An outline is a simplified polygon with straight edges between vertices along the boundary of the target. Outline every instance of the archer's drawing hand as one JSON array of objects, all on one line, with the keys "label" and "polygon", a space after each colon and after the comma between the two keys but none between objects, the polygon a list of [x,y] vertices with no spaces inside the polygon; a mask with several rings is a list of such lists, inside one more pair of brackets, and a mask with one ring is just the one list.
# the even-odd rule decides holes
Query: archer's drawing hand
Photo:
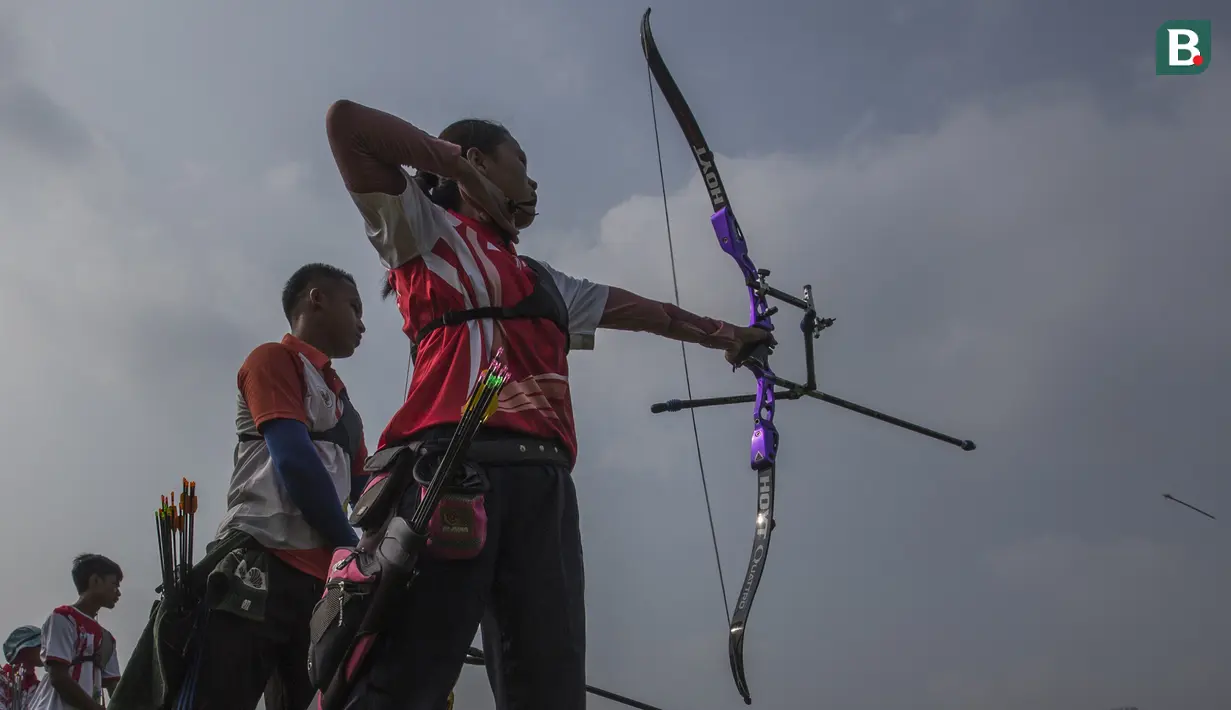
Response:
[{"label": "archer's drawing hand", "polygon": [[771,331],[757,327],[744,327],[736,326],[734,332],[735,343],[726,349],[725,356],[728,362],[734,367],[741,366],[750,356],[760,353],[755,352],[762,346],[773,348],[777,343]]},{"label": "archer's drawing hand", "polygon": [[485,212],[492,222],[511,236],[516,237],[519,231],[514,224],[512,213],[509,208],[509,200],[501,190],[468,161],[463,158],[459,164],[459,173],[456,179],[459,187],[465,198]]}]

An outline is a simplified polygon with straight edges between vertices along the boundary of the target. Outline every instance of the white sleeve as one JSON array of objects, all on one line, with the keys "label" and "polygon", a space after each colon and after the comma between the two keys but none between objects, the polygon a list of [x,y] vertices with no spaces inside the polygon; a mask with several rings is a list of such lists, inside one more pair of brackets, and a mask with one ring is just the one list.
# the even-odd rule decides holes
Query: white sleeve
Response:
[{"label": "white sleeve", "polygon": [[453,219],[449,213],[431,201],[404,169],[406,188],[400,196],[383,193],[351,193],[352,199],[364,219],[368,238],[387,268],[395,268],[429,252],[435,245],[444,230],[454,228]]},{"label": "white sleeve", "polygon": [[75,659],[77,636],[77,627],[75,622],[63,614],[53,611],[44,624],[42,630],[42,644],[41,653],[44,663],[50,660],[57,660],[71,664]]},{"label": "white sleeve", "polygon": [[545,270],[550,274],[568,310],[570,341],[570,348],[577,350],[592,350],[594,346],[594,335],[601,320],[607,302],[609,290],[608,286],[569,276],[557,270],[547,263],[540,261]]},{"label": "white sleeve", "polygon": [[104,679],[120,678],[121,674],[119,660],[119,653],[115,638],[109,632],[103,631],[109,638],[109,643],[111,647],[111,655],[101,672]]}]

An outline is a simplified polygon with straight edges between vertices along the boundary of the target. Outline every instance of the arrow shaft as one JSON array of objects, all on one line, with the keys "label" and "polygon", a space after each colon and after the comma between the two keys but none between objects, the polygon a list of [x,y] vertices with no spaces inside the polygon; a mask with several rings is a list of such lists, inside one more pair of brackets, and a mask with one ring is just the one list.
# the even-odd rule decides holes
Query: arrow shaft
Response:
[{"label": "arrow shaft", "polygon": [[1216,520],[1215,516],[1182,500],[1168,494],[1164,496],[1170,500],[1186,507],[1211,519]]}]

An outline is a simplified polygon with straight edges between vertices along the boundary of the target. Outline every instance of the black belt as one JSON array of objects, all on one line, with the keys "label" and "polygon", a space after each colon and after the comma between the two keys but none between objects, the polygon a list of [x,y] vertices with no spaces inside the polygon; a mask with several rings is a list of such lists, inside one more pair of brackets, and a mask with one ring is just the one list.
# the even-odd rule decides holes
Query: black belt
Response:
[{"label": "black belt", "polygon": [[[468,449],[466,459],[474,463],[489,465],[515,465],[524,464],[557,465],[571,468],[573,462],[571,454],[560,442],[501,430],[482,431]],[[418,432],[407,439],[390,445],[423,446],[429,451],[446,445],[455,427],[450,424]]]}]

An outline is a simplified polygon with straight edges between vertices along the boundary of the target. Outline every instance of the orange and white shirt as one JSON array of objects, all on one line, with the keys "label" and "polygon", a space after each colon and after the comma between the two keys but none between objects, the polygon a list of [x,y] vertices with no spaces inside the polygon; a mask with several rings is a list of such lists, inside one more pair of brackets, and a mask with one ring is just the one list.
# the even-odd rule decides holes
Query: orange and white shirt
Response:
[{"label": "orange and white shirt", "polygon": [[341,507],[350,495],[353,475],[360,474],[367,455],[360,419],[328,357],[310,345],[288,334],[279,342],[264,343],[252,351],[238,371],[237,432],[239,439],[235,452],[235,464],[228,492],[228,509],[218,529],[219,537],[234,529],[242,530],[290,566],[324,580],[333,550],[327,539],[309,525],[278,481],[272,458],[258,427],[273,419],[290,419],[304,423],[311,434],[315,448],[332,481]]}]

